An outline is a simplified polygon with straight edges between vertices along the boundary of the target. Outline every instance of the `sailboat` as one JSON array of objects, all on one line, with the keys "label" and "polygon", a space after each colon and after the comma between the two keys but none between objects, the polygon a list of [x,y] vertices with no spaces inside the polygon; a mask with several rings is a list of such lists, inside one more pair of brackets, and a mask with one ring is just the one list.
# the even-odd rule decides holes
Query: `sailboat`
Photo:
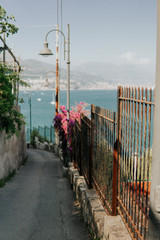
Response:
[{"label": "sailboat", "polygon": [[53,98],[51,102],[52,106],[53,105],[55,104],[55,96],[53,92]]}]

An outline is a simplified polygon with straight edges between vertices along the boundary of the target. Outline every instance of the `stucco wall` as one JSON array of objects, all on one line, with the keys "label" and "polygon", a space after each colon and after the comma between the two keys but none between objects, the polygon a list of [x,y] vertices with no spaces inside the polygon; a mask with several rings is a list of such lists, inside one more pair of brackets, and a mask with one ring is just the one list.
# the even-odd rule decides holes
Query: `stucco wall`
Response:
[{"label": "stucco wall", "polygon": [[7,138],[5,131],[0,132],[0,179],[1,179],[8,176],[8,174],[12,172],[13,170],[17,170],[26,156],[26,152],[25,135],[25,131],[24,126],[21,131],[20,136],[18,137],[15,135],[8,139]]}]

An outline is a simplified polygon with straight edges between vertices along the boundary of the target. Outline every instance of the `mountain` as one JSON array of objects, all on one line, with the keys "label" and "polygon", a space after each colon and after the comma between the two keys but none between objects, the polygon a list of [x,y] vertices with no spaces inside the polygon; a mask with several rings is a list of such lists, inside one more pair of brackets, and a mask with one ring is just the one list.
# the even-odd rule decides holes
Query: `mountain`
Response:
[{"label": "mountain", "polygon": [[118,63],[120,64],[112,63],[104,63],[88,62],[90,63],[81,64],[77,67],[75,67],[75,70],[79,72],[88,73],[97,76],[97,75],[101,76],[104,80],[105,81],[109,81],[113,83],[123,84],[134,85],[140,84],[141,85],[153,85],[155,80],[155,77],[153,72],[149,72],[149,71],[135,64],[124,64]]},{"label": "mountain", "polygon": [[32,59],[28,59],[26,60],[22,60],[21,63],[23,71],[22,74],[25,78],[25,79],[28,78],[29,75],[31,78],[40,77],[44,75],[49,71],[56,69],[55,65],[46,63]]},{"label": "mountain", "polygon": [[[147,71],[134,64],[125,64],[103,63],[90,62],[88,63],[82,64],[75,66],[71,64],[71,76],[70,74],[71,89],[111,89],[115,88],[119,85],[150,86],[154,86],[154,74]],[[22,60],[21,64],[23,70],[22,74],[23,79],[27,82],[32,86],[37,87],[35,86],[43,87],[45,77],[48,71],[55,71],[56,67],[55,65],[46,63],[32,59]],[[61,68],[59,71],[60,79],[61,89],[66,89],[67,83],[67,74],[66,69]],[[55,83],[51,85],[55,88]]]}]

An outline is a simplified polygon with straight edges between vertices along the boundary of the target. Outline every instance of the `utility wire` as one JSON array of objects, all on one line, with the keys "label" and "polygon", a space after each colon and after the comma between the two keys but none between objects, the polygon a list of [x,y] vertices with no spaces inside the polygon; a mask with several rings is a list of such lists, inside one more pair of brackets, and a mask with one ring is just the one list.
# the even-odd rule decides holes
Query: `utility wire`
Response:
[{"label": "utility wire", "polygon": [[26,26],[16,26],[19,28],[35,28],[48,27],[54,27],[57,25],[53,24],[55,25],[32,25],[28,26],[30,25]]}]

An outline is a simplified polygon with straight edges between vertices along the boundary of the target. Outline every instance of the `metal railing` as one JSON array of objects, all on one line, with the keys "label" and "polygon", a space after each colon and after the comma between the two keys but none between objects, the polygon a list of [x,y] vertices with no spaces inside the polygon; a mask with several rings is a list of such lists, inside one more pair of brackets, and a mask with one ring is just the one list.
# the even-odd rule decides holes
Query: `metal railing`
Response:
[{"label": "metal railing", "polygon": [[93,159],[93,173],[92,180],[93,178],[93,183],[99,194],[108,213],[112,215],[112,199],[113,177],[113,157],[114,145],[116,138],[116,113],[96,106],[92,106],[91,114],[92,118],[92,127],[93,147],[92,145],[93,153],[92,155]]},{"label": "metal railing", "polygon": [[91,120],[85,116],[83,114],[81,117],[81,163],[82,173],[85,177],[87,183],[90,189],[92,187],[91,170],[92,170],[91,161]]},{"label": "metal railing", "polygon": [[[33,131],[34,129],[38,131],[39,135],[43,137],[45,139],[43,140],[48,140],[50,142],[54,143],[55,141],[55,130],[54,126],[49,126],[51,127],[45,126],[43,127],[39,126],[37,127],[33,127]],[[30,132],[31,132],[29,128],[27,128],[26,133],[26,142],[28,142],[29,144],[30,140]]]},{"label": "metal railing", "polygon": [[153,124],[154,100],[154,93],[153,89],[127,88],[118,87],[118,109],[117,113],[92,105],[91,110],[91,120],[85,116],[81,115],[81,125],[77,121],[74,127],[72,144],[73,152],[73,160],[74,164],[78,169],[80,173],[84,176],[89,187],[94,187],[97,191],[108,214],[113,215],[120,214],[133,239],[146,239],[146,235],[148,228],[148,222],[149,210],[151,174],[152,152]]},{"label": "metal railing", "polygon": [[82,175],[82,171],[81,158],[81,141],[82,143],[81,138],[81,127],[80,123],[76,120],[75,119],[75,123],[73,131],[72,144],[72,158],[74,163],[74,167],[77,168],[78,168],[80,175]]},{"label": "metal railing", "polygon": [[120,142],[121,146],[118,151],[118,195],[117,197],[118,201],[118,211],[130,231],[133,238],[138,239],[146,239],[146,234],[148,226],[149,205],[150,193],[151,168],[152,154],[151,150],[152,146],[153,124],[154,98],[154,94],[153,90],[134,88],[135,89],[118,87],[118,92],[118,141]]}]

